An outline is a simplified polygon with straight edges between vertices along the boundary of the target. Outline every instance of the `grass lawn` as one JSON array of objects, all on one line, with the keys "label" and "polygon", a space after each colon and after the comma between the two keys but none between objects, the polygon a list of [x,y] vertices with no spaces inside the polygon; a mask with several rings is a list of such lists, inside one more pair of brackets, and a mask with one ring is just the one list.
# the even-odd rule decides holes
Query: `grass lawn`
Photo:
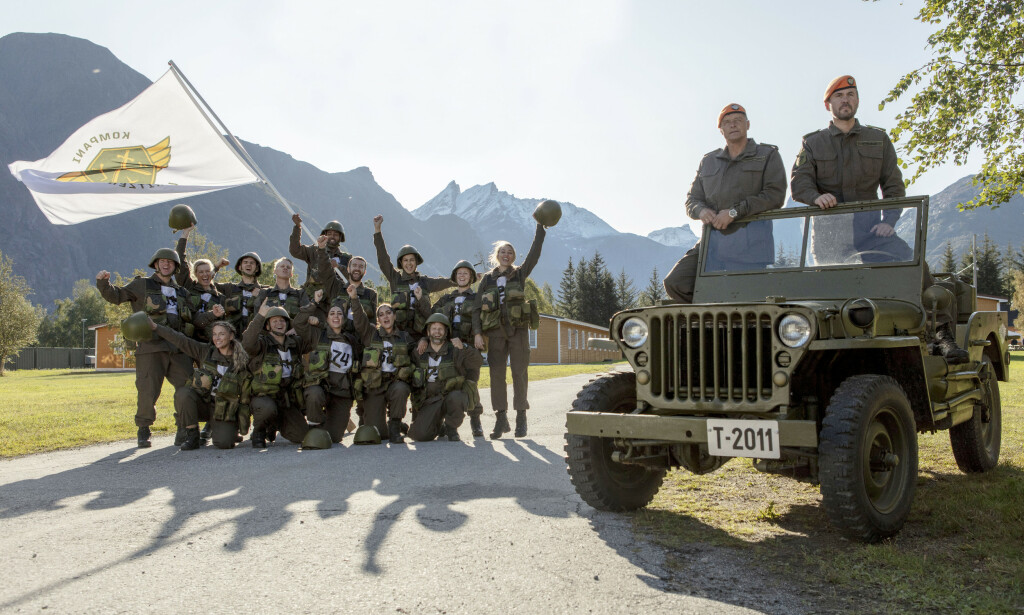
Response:
[{"label": "grass lawn", "polygon": [[633,514],[634,526],[671,549],[675,569],[688,569],[695,548],[724,548],[751,562],[785,587],[808,597],[808,608],[815,612],[889,613],[1024,613],[1024,360],[1024,356],[1013,354],[1010,382],[1000,383],[1002,406],[1002,438],[1000,464],[994,471],[981,475],[965,475],[956,467],[947,431],[919,435],[920,460],[916,494],[909,519],[899,535],[877,546],[849,542],[827,523],[818,488],[783,477],[759,473],[744,459],[734,459],[715,473],[697,477],[683,470],[671,472],[651,506]]},{"label": "grass lawn", "polygon": [[[87,370],[20,370],[7,372],[0,380],[0,457],[8,457],[104,442],[135,438],[136,394],[134,384],[134,372],[116,373]],[[530,380],[536,381],[585,373],[596,373],[609,369],[610,363],[532,366],[528,369]],[[173,432],[173,388],[165,381],[162,394],[157,405],[157,421],[153,427],[154,433]],[[480,387],[489,387],[489,374],[485,368],[481,376]]]}]

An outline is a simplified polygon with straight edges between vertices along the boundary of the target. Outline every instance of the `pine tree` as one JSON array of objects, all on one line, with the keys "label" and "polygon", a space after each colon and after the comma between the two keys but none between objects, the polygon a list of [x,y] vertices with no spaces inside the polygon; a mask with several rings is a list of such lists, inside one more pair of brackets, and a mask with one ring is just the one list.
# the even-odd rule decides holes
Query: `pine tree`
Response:
[{"label": "pine tree", "polygon": [[616,282],[616,305],[617,311],[633,308],[637,302],[637,293],[631,279],[622,268]]},{"label": "pine tree", "polygon": [[961,266],[966,268],[974,264],[977,271],[977,294],[1006,297],[1009,293],[1003,279],[1003,270],[1004,260],[995,244],[986,233],[982,243],[977,250],[977,263],[974,262],[974,255],[969,251],[964,254],[961,261]]},{"label": "pine tree", "polygon": [[640,301],[641,305],[656,305],[657,302],[665,298],[664,288],[656,267],[655,267],[652,272],[648,285],[640,296]]},{"label": "pine tree", "polygon": [[955,254],[952,247],[951,242],[947,241],[945,247],[940,265],[937,271],[944,272],[953,272],[957,270],[956,265]]},{"label": "pine tree", "polygon": [[575,319],[578,311],[577,294],[577,282],[572,259],[570,256],[566,269],[563,271],[563,275],[559,285],[558,298],[555,305],[557,315],[567,318]]}]

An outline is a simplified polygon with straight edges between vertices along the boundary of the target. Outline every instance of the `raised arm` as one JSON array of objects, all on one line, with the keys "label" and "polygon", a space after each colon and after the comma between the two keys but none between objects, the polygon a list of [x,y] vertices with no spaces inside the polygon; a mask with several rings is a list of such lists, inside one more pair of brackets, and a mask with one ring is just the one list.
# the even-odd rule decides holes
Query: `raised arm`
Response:
[{"label": "raised arm", "polygon": [[533,270],[539,260],[543,243],[546,233],[544,226],[538,223],[536,227],[535,236],[529,251],[520,268],[523,284]]}]

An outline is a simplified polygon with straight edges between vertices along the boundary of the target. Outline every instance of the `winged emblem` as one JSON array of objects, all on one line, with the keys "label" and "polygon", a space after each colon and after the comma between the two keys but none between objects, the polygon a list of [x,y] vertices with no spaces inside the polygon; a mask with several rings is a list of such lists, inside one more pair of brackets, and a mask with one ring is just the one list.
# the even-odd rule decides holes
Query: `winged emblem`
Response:
[{"label": "winged emblem", "polygon": [[67,173],[57,177],[58,181],[73,182],[118,183],[150,184],[155,183],[157,173],[169,165],[171,155],[170,136],[150,147],[134,146],[115,148],[105,148],[100,150],[84,171]]}]

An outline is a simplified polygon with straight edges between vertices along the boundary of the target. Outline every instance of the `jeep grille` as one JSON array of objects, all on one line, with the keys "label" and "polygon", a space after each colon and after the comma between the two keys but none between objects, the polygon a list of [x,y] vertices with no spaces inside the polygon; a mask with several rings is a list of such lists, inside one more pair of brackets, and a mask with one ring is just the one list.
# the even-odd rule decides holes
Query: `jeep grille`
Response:
[{"label": "jeep grille", "polygon": [[652,357],[651,366],[658,366],[652,374],[651,393],[667,402],[716,402],[729,404],[762,403],[772,399],[771,362],[773,339],[772,318],[765,313],[687,309],[682,311],[655,316],[650,320]]}]

